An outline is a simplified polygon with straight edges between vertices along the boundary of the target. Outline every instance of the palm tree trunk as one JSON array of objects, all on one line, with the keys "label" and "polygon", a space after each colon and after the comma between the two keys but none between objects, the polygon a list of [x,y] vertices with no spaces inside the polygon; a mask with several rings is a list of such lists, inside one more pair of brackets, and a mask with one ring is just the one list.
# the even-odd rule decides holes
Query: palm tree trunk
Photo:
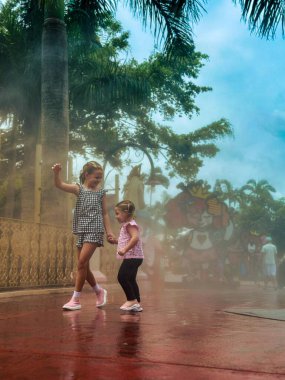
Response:
[{"label": "palm tree trunk", "polygon": [[22,179],[21,202],[21,219],[32,222],[34,221],[35,193],[35,149],[38,142],[39,136],[40,112],[41,111],[36,108],[31,111],[30,115],[26,117],[23,127],[24,137],[24,159],[22,171]]},{"label": "palm tree trunk", "polygon": [[9,173],[7,187],[7,193],[4,214],[6,218],[13,218],[14,216],[15,204],[15,192],[16,170],[16,157],[17,153],[16,149],[17,141],[17,137],[18,121],[14,114],[13,119],[12,129],[11,144],[11,151],[12,153],[11,158],[9,164]]},{"label": "palm tree trunk", "polygon": [[[67,43],[66,26],[62,20],[63,16],[61,14],[60,18],[52,17],[46,18],[43,26],[42,45],[42,92],[41,96],[42,108],[41,133],[42,151],[42,186],[41,219],[42,223],[66,225],[68,219],[67,208],[67,195],[54,188],[53,181],[53,177],[51,168],[54,162],[60,162],[63,168],[62,173],[62,178],[65,182],[67,178],[67,171],[69,140],[68,96],[68,74]],[[47,16],[54,15],[55,12],[47,12]]]}]

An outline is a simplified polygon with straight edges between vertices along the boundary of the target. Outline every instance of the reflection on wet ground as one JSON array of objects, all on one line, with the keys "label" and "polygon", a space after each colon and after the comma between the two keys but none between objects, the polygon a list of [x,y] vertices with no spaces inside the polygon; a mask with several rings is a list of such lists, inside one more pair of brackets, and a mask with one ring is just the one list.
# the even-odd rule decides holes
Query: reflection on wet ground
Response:
[{"label": "reflection on wet ground", "polygon": [[226,309],[235,308],[279,310],[284,309],[285,315],[285,290],[263,289],[248,284],[236,289],[185,289],[177,287],[159,289],[146,282],[141,284],[144,311],[140,313],[120,312],[119,307],[123,301],[122,292],[116,284],[106,285],[109,293],[109,302],[104,309],[96,309],[94,294],[86,289],[82,297],[82,309],[74,312],[65,312],[60,308],[69,296],[70,290],[47,294],[29,294],[20,297],[4,298],[0,297],[0,379],[10,380],[91,379],[178,379],[270,379],[285,378],[284,352],[285,348],[285,322],[228,313]]}]

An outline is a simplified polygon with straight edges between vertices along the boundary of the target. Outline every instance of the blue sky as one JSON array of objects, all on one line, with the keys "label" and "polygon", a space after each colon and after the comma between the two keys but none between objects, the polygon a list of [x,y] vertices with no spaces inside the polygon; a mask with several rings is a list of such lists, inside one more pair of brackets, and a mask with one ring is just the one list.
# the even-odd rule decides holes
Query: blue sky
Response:
[{"label": "blue sky", "polygon": [[[201,72],[197,84],[211,86],[213,91],[201,95],[195,100],[200,109],[200,115],[191,120],[176,118],[170,125],[178,132],[184,133],[203,126],[223,117],[228,119],[234,128],[235,138],[227,138],[219,142],[220,153],[214,158],[205,161],[204,165],[199,174],[199,178],[207,179],[211,184],[218,178],[224,178],[229,180],[237,187],[244,185],[248,179],[265,179],[277,189],[277,196],[284,196],[285,192],[284,160],[285,140],[285,87],[284,72],[285,40],[281,39],[281,34],[274,40],[267,41],[251,34],[245,24],[240,20],[241,16],[240,8],[236,6],[229,0],[218,0],[207,5],[207,11],[198,24],[194,26],[194,40],[198,51],[208,54],[209,58]],[[154,40],[150,32],[144,32],[140,23],[131,16],[127,9],[120,7],[118,14],[124,29],[131,31],[131,53],[139,62],[147,58],[153,49]],[[177,192],[174,181],[169,191]]]}]

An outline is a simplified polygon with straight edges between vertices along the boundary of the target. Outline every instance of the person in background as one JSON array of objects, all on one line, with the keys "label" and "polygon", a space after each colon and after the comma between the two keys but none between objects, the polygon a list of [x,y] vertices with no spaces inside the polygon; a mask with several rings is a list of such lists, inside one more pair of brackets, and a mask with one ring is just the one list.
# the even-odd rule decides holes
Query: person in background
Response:
[{"label": "person in background", "polygon": [[276,246],[272,243],[272,238],[270,237],[266,237],[265,239],[265,243],[262,247],[261,250],[262,258],[264,273],[264,287],[267,288],[268,283],[271,282],[274,287],[277,288],[276,276],[277,266],[277,250]]},{"label": "person in background", "polygon": [[257,262],[256,264],[257,259],[256,250],[256,246],[255,242],[250,240],[248,243],[247,247],[248,257],[248,268],[249,280],[251,280],[255,282],[256,284],[257,277],[256,279],[257,273]]}]

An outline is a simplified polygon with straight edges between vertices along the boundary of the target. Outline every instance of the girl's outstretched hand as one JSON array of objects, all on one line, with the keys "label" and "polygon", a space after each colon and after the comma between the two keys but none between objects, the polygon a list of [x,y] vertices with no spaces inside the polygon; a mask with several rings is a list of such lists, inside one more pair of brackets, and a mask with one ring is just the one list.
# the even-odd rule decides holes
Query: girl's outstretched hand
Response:
[{"label": "girl's outstretched hand", "polygon": [[61,171],[62,167],[60,163],[57,163],[52,166],[52,171],[53,169],[54,173],[59,173]]},{"label": "girl's outstretched hand", "polygon": [[117,244],[118,242],[118,241],[113,234],[107,234],[107,241],[112,244]]}]

